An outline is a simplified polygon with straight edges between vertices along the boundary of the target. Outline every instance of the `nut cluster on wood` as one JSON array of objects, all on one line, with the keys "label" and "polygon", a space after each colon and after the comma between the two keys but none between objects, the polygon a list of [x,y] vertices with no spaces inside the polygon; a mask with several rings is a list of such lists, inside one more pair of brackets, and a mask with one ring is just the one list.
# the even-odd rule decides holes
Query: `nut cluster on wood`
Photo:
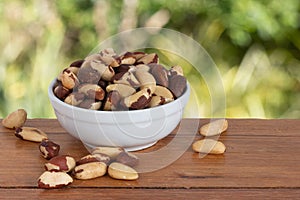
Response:
[{"label": "nut cluster on wood", "polygon": [[[52,158],[47,162],[45,164],[45,171],[38,179],[38,187],[47,189],[52,188],[58,188],[66,186],[73,182],[73,178],[77,179],[86,180],[93,179],[104,176],[107,173],[111,178],[125,180],[136,180],[139,176],[137,171],[133,167],[138,164],[138,157],[131,153],[126,152],[123,148],[115,147],[98,147],[93,150],[91,154],[85,156],[76,161],[74,158],[68,155],[58,155]],[[50,141],[42,141],[42,143],[49,142]]]},{"label": "nut cluster on wood", "polygon": [[[72,156],[66,155],[59,155],[60,145],[48,139],[47,134],[38,128],[32,127],[24,127],[27,117],[26,110],[20,109],[8,115],[2,122],[3,126],[10,129],[15,129],[15,135],[21,139],[33,142],[39,142],[39,147],[42,157],[48,160],[45,164],[45,171],[38,179],[38,187],[47,189],[52,188],[60,188],[68,185],[73,182],[73,178],[86,180],[100,177],[108,174],[111,178],[123,180],[137,180],[140,174],[133,168],[138,164],[139,158],[132,153],[126,152],[122,147],[97,147],[92,150],[90,154],[83,157],[76,161]],[[199,129],[199,133],[206,138],[198,140],[193,143],[192,148],[195,152],[211,154],[223,154],[226,149],[225,145],[221,142],[213,139],[213,136],[219,135],[228,129],[228,121],[225,119],[216,120],[204,125]],[[151,94],[155,96],[165,96],[164,101],[169,102],[177,98],[166,87],[154,84],[153,80],[150,76],[143,79],[143,87],[140,91],[146,90],[155,91]],[[129,97],[139,92],[131,91],[123,88],[132,87],[127,85],[116,83],[108,86],[108,92],[120,91],[117,93],[123,97]],[[94,98],[102,99],[101,93],[102,89],[100,86],[91,86],[87,84],[80,89],[87,95],[95,95]],[[182,69],[178,67],[174,67],[168,72],[174,75],[182,74]],[[83,61],[72,63],[72,73]],[[131,63],[134,59],[129,58],[131,53],[126,56],[126,63]],[[89,89],[83,87],[92,88],[93,91],[99,91],[99,94],[89,92]],[[73,93],[75,99],[79,102],[79,98]],[[115,61],[114,67],[117,67],[117,61]],[[107,56],[107,62],[110,60]],[[138,79],[141,79],[138,74]]]},{"label": "nut cluster on wood", "polygon": [[181,96],[185,91],[187,82],[183,74],[183,69],[179,66],[174,66],[167,70],[163,65],[159,64],[159,60],[158,55],[154,53],[148,54],[141,52],[129,52],[119,55],[116,54],[112,48],[105,49],[98,53],[90,55],[84,59],[73,62],[70,66],[66,68],[58,75],[56,83],[53,89],[54,94],[61,100],[68,104],[79,107],[88,109],[109,111],[114,110],[131,110],[142,109],[162,105],[170,102]]},{"label": "nut cluster on wood", "polygon": [[68,155],[59,155],[52,158],[47,162],[45,164],[45,172],[39,177],[38,182],[38,187],[43,188],[58,188],[69,185],[73,182],[73,178],[82,180],[86,180],[93,179],[104,176],[106,174],[115,179],[128,180],[136,180],[139,176],[137,171],[133,167],[138,164],[138,158],[134,154],[126,152],[123,148],[115,147],[98,147],[93,150],[91,154],[85,156],[76,161],[74,158]]},{"label": "nut cluster on wood", "polygon": [[129,180],[136,180],[138,177],[138,173],[133,167],[138,164],[138,157],[131,153],[126,152],[123,148],[117,147],[96,147],[90,155],[86,155],[76,162],[77,164],[72,173],[76,179],[92,179],[103,176],[107,173],[111,177],[116,179]]}]

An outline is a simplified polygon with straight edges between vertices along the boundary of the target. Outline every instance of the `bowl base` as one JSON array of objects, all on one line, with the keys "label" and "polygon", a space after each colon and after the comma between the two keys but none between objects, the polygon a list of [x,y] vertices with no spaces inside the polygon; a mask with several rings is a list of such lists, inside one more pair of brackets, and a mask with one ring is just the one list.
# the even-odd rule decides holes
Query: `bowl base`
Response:
[{"label": "bowl base", "polygon": [[[156,141],[154,142],[142,145],[130,147],[123,147],[125,150],[126,151],[130,152],[135,151],[142,150],[150,147],[156,144],[158,142]],[[88,150],[90,151],[95,148],[98,146],[91,145],[86,143],[83,143]]]}]

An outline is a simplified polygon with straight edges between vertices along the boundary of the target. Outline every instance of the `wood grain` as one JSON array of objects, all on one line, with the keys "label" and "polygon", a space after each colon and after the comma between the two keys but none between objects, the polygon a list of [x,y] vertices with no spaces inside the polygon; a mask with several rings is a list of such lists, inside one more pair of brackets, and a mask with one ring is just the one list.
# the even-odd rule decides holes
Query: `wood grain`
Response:
[{"label": "wood grain", "polygon": [[[219,196],[224,198],[231,194],[237,194],[242,197],[254,195],[260,197],[277,194],[276,197],[299,197],[300,185],[300,120],[272,120],[250,119],[229,119],[229,129],[218,139],[226,145],[227,149],[224,155],[207,155],[202,158],[189,147],[183,154],[170,165],[156,171],[140,174],[140,178],[135,181],[120,181],[112,179],[107,176],[87,181],[75,180],[73,184],[63,190],[43,190],[37,189],[37,179],[44,170],[43,164],[47,161],[41,157],[38,148],[38,144],[21,140],[15,137],[13,131],[0,126],[0,143],[1,147],[0,156],[0,196],[8,191],[8,197],[19,196],[16,194],[24,192],[31,197],[42,197],[46,194],[52,197],[67,194],[74,198],[84,191],[90,193],[91,197],[108,197],[107,192],[116,192],[115,198],[120,198],[126,189],[126,194],[131,192],[134,198],[150,195],[163,198],[173,194],[177,197],[192,197],[200,195],[207,195],[207,199]],[[202,138],[195,131],[198,127],[210,121],[207,119],[184,119],[179,128],[166,138],[160,141],[154,146],[138,153],[149,154],[164,149],[168,149],[159,154],[154,156],[146,163],[149,168],[153,167],[174,154],[181,152],[187,142]],[[55,119],[31,119],[26,122],[26,126],[32,126],[37,127],[48,133],[49,138],[61,145],[61,154],[68,154],[73,156],[77,159],[89,153],[82,143],[66,133]]]},{"label": "wood grain", "polygon": [[297,200],[300,195],[300,190],[294,189],[168,189],[170,190],[162,189],[126,189],[86,188],[67,188],[63,189],[50,190],[34,189],[0,189],[0,195],[2,200],[23,199],[25,195],[29,199],[41,199],[45,200],[50,199],[70,199],[74,200],[91,199],[99,199],[103,200],[110,199],[163,199],[167,200],[182,199],[193,199],[197,200],[202,199],[209,200],[211,199],[216,200],[239,199],[261,199],[266,200],[270,199],[275,200],[290,199]]}]

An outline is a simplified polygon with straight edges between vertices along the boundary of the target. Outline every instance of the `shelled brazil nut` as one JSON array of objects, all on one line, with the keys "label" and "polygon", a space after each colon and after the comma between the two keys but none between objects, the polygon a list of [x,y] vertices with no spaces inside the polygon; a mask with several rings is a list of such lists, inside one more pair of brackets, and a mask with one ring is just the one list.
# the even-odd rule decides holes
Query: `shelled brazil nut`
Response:
[{"label": "shelled brazil nut", "polygon": [[70,105],[87,109],[111,111],[116,110],[135,110],[158,106],[169,103],[182,95],[186,89],[187,81],[183,74],[183,69],[179,66],[174,66],[169,69],[165,68],[159,61],[158,55],[155,53],[148,54],[143,52],[126,52],[119,55],[111,48],[102,50],[98,53],[92,54],[83,59],[75,61],[67,67],[58,75],[53,91],[56,97]]}]

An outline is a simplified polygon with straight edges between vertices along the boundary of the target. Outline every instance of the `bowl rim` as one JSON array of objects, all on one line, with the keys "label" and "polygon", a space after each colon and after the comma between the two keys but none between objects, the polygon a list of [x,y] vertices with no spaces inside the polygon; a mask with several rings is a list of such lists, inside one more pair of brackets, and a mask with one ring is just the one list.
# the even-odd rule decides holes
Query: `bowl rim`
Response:
[{"label": "bowl rim", "polygon": [[[48,96],[52,102],[53,101],[54,101],[62,106],[63,106],[70,109],[74,109],[74,111],[76,111],[86,113],[91,113],[96,114],[94,113],[108,114],[119,114],[124,113],[124,114],[129,112],[133,114],[137,114],[146,111],[144,110],[149,110],[153,111],[166,108],[169,107],[178,102],[184,102],[182,101],[188,94],[187,101],[188,101],[190,94],[190,85],[188,81],[184,92],[181,96],[173,101],[166,104],[150,108],[141,109],[137,110],[124,110],[112,111],[96,110],[92,110],[78,107],[70,105],[62,101],[57,97],[54,95],[53,88],[57,80],[57,78],[56,78],[52,80],[48,88]],[[183,109],[184,109],[185,103],[182,104],[184,105],[180,108]]]}]

